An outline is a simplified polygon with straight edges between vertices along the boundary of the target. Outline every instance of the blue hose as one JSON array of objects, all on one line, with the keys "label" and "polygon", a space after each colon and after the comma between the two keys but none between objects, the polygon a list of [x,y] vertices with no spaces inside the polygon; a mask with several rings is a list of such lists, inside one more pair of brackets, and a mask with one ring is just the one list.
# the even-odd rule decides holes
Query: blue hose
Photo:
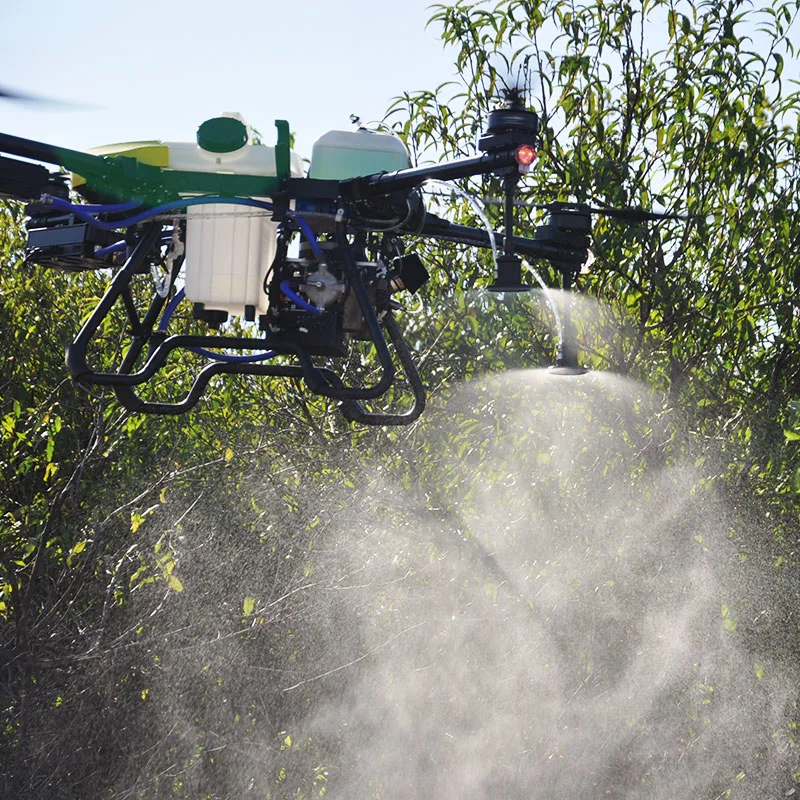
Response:
[{"label": "blue hose", "polygon": [[[54,196],[44,195],[42,199],[46,204],[52,205],[59,209],[72,213],[80,219],[100,229],[111,231],[137,224],[159,214],[196,205],[215,204],[225,204],[249,206],[272,211],[274,206],[270,203],[249,198],[204,196],[173,201],[148,209],[128,218],[109,223],[97,220],[93,214],[119,212],[134,209],[142,204],[138,200],[115,205],[98,206],[75,204]],[[297,213],[289,211],[287,215],[296,220],[318,261],[323,261],[323,254],[316,237],[305,219]]]},{"label": "blue hose", "polygon": [[123,240],[110,245],[99,249],[93,254],[97,257],[103,257],[106,255],[126,249],[127,243]]},{"label": "blue hose", "polygon": [[185,295],[185,291],[182,287],[169,302],[165,308],[158,326],[157,330],[161,332],[166,331],[170,320],[176,308],[183,299]]},{"label": "blue hose", "polygon": [[306,301],[290,288],[290,283],[285,280],[281,282],[280,287],[281,292],[294,303],[303,309],[313,314],[318,315],[322,313],[321,309],[317,308]]},{"label": "blue hose", "polygon": [[295,212],[289,212],[289,215],[296,220],[302,232],[312,249],[312,250],[318,261],[322,262],[324,260],[322,252],[317,239],[307,222],[304,218]]},{"label": "blue hose", "polygon": [[[203,348],[190,347],[189,350],[195,353],[217,361],[232,363],[240,363],[253,362],[265,360],[272,358],[278,354],[274,351],[266,351],[260,354],[244,356],[238,356],[221,353],[217,353]],[[170,320],[176,308],[183,299],[185,295],[185,289],[182,287],[170,301],[165,308],[163,313],[157,330],[161,332],[165,332],[168,326]]]},{"label": "blue hose", "polygon": [[80,204],[79,208],[90,213],[121,213],[132,210],[141,206],[143,201],[138,200],[134,200],[116,204],[100,204],[96,205],[90,204]]},{"label": "blue hose", "polygon": [[218,197],[206,197],[186,198],[166,203],[141,212],[131,217],[109,223],[97,220],[92,213],[86,212],[81,204],[73,204],[60,198],[44,195],[43,201],[59,209],[73,213],[79,218],[102,230],[112,231],[134,225],[159,214],[195,205],[212,204],[226,204],[250,206],[272,211],[272,204],[250,198]]},{"label": "blue hose", "polygon": [[213,360],[230,363],[241,363],[256,362],[271,359],[277,355],[276,351],[269,350],[259,354],[244,356],[238,356],[210,351],[202,348],[190,347],[188,349],[197,354],[204,356]]},{"label": "blue hose", "polygon": [[[124,240],[122,240],[110,245],[99,249],[95,251],[94,255],[101,257],[116,252],[124,250],[128,243]],[[168,244],[173,240],[171,234],[161,238],[161,245]]]}]

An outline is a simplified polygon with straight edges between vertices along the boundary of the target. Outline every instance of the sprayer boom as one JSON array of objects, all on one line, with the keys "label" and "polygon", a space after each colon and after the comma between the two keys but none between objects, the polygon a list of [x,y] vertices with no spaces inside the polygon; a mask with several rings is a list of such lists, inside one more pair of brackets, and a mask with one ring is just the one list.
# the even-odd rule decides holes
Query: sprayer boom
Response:
[{"label": "sprayer boom", "polygon": [[[489,249],[496,255],[493,291],[524,291],[521,257],[548,262],[570,287],[587,258],[591,232],[590,208],[556,203],[530,239],[516,234],[515,201],[519,182],[530,169],[540,144],[538,117],[514,102],[492,112],[475,157],[423,167],[412,167],[406,146],[396,135],[364,129],[328,132],[315,143],[309,169],[291,148],[288,122],[276,121],[277,139],[273,147],[253,143],[251,131],[238,114],[206,120],[198,129],[196,142],[133,142],[81,152],[0,133],[0,195],[28,202],[26,262],[68,271],[111,270],[114,274],[104,295],[67,350],[67,370],[81,386],[110,386],[123,406],[138,413],[178,414],[195,407],[214,376],[235,375],[301,379],[310,393],[334,399],[347,420],[374,425],[405,425],[415,420],[425,407],[425,389],[394,313],[402,309],[394,295],[417,292],[429,278],[420,256],[406,251],[405,237],[418,236]],[[500,232],[456,224],[425,210],[421,189],[428,180],[452,181],[491,174],[502,180],[504,207]],[[347,359],[360,342],[371,344],[376,370],[371,381],[347,381],[330,363]],[[127,346],[118,361],[104,360],[98,336],[114,310],[122,310],[128,331]],[[176,364],[194,374],[182,397],[166,394],[157,378]],[[395,388],[398,371],[403,373],[408,401],[401,410],[375,410],[372,405]],[[578,369],[578,347],[570,340],[560,352],[569,354],[569,366]],[[150,300],[141,301],[148,284]]]}]

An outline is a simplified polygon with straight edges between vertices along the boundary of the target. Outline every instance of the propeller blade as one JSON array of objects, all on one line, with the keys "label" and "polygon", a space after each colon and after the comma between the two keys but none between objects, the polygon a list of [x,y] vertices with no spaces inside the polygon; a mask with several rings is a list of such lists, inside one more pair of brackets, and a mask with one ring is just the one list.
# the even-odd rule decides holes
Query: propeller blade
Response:
[{"label": "propeller blade", "polygon": [[659,212],[649,211],[639,207],[615,208],[610,207],[606,208],[590,208],[591,213],[617,218],[633,222],[668,220],[688,221],[698,218],[693,216],[666,212]]},{"label": "propeller blade", "polygon": [[[689,221],[699,219],[700,215],[692,215],[663,212],[648,211],[639,207],[616,208],[612,207],[589,207],[588,212],[626,220],[632,222],[668,220]],[[551,212],[561,211],[565,206],[578,205],[563,202],[539,203],[534,203],[523,201],[515,201],[513,206],[521,208],[529,208]],[[479,198],[487,205],[504,205],[504,198],[490,197]],[[440,193],[432,193],[441,196],[452,196],[445,192]]]},{"label": "propeller blade", "polygon": [[20,102],[43,106],[49,106],[65,108],[75,108],[75,104],[68,102],[46,97],[39,96],[26,93],[0,86],[0,99],[5,99]]}]

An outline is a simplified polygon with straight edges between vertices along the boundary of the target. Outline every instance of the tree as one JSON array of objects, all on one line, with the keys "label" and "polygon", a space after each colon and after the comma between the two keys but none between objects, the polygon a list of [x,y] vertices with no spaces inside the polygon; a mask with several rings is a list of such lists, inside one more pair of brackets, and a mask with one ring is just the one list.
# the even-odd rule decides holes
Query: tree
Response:
[{"label": "tree", "polygon": [[[789,2],[751,10],[742,3],[510,0],[435,6],[431,22],[458,51],[459,82],[399,97],[388,115],[421,159],[468,154],[505,82],[526,81],[545,122],[545,145],[523,198],[531,204],[570,199],[605,205],[656,206],[693,215],[689,221],[626,225],[596,217],[596,260],[579,289],[604,304],[578,317],[582,351],[599,378],[561,390],[523,372],[485,383],[476,376],[553,358],[547,303],[507,311],[481,308],[469,292],[489,281],[490,259],[432,243],[418,245],[434,268],[423,311],[403,322],[420,355],[432,402],[424,418],[409,429],[350,431],[324,402],[301,405],[293,384],[231,380],[217,387],[195,414],[175,419],[128,417],[107,397],[82,398],[63,379],[60,350],[103,287],[99,275],[43,273],[21,264],[18,220],[4,219],[3,283],[2,448],[3,779],[7,796],[229,797],[416,796],[454,793],[528,798],[532,788],[644,796],[763,797],[767,779],[790,780],[797,724],[796,436],[797,324],[792,294],[797,268],[797,94],[786,90],[782,70],[793,54]],[[455,198],[447,211],[460,221],[481,224],[469,204]],[[462,186],[480,197],[497,193],[489,180]],[[115,348],[121,321],[112,319],[101,346]],[[608,372],[647,380],[647,388],[609,379]],[[666,30],[666,40],[647,49],[652,30]],[[552,286],[558,277],[536,264]]]},{"label": "tree", "polygon": [[[279,382],[226,382],[204,403],[203,413],[175,418],[133,416],[121,410],[108,393],[85,394],[64,375],[63,350],[106,287],[104,276],[92,272],[72,274],[38,268],[23,261],[22,207],[3,205],[0,221],[0,313],[3,360],[0,375],[0,545],[0,694],[3,698],[0,793],[4,797],[96,797],[112,790],[120,796],[192,795],[226,785],[236,765],[204,741],[233,697],[261,685],[243,680],[235,690],[214,641],[217,633],[279,670],[316,623],[291,634],[303,604],[284,614],[289,596],[301,600],[306,544],[316,526],[303,498],[309,486],[320,492],[347,471],[328,450],[327,406],[298,410],[296,387]],[[304,747],[286,753],[290,699],[281,700],[277,723],[262,710],[271,704],[261,695],[257,712],[245,707],[232,729],[275,752],[262,777],[267,784],[277,781],[282,762]],[[115,353],[125,320],[113,316],[103,331],[98,360]],[[311,767],[292,776],[295,785],[323,786],[323,778]],[[180,669],[186,680],[161,684],[159,663]],[[187,379],[176,370],[169,376],[173,387]],[[185,727],[174,736],[176,707]],[[146,764],[132,756],[152,751]],[[176,634],[182,639],[176,653],[170,648]],[[182,662],[181,651],[194,657]]]},{"label": "tree", "polygon": [[[559,415],[542,431],[536,415],[553,413],[528,396],[528,382],[467,406],[446,407],[448,442],[437,439],[438,454],[454,446],[466,466],[456,470],[446,456],[419,459],[414,478],[438,508],[478,509],[489,491],[499,524],[516,508],[515,493],[541,498],[533,508],[565,536],[588,527],[580,546],[593,547],[591,516],[615,500],[585,505],[597,481],[612,475],[608,493],[638,486],[631,507],[654,513],[662,506],[638,481],[652,471],[699,468],[678,507],[712,488],[725,499],[718,511],[746,569],[726,578],[740,608],[775,608],[770,623],[736,626],[727,601],[721,601],[724,629],[736,632],[753,652],[768,652],[793,675],[798,627],[796,414],[798,325],[794,292],[798,262],[798,95],[782,74],[795,53],[790,31],[797,4],[693,3],[511,2],[436,5],[433,22],[441,26],[443,41],[457,48],[460,80],[397,98],[390,117],[422,158],[454,157],[467,153],[505,86],[525,83],[545,123],[545,141],[534,178],[528,180],[525,198],[531,204],[565,199],[599,206],[640,206],[689,215],[688,220],[630,225],[600,214],[595,218],[595,260],[578,288],[601,305],[581,315],[580,342],[589,366],[646,381],[656,405],[628,430],[625,412],[605,426],[601,409],[578,407],[577,430],[586,418],[588,430],[557,467],[551,460]],[[475,373],[519,364],[546,365],[548,353],[529,332],[543,327],[536,313],[505,314],[505,332],[489,316],[473,319],[465,292],[489,282],[491,264],[471,253],[457,258],[430,246],[429,258],[436,264],[429,297],[445,296],[450,302],[429,320],[440,348],[466,357],[428,366],[469,380]],[[721,791],[757,796],[772,788],[767,772],[740,785],[734,777]],[[690,526],[697,525],[703,540],[705,519],[694,510],[674,517],[685,538],[676,553],[691,547]],[[639,444],[626,454],[597,445],[617,428]],[[774,724],[776,741],[792,741],[797,722],[791,696],[783,722]],[[471,182],[461,187],[481,198],[499,193],[491,182]],[[481,224],[469,205],[453,198],[450,212]],[[512,408],[527,408],[535,436],[516,421]],[[603,476],[575,468],[581,458],[594,459]],[[630,466],[626,481],[612,467],[619,457]],[[716,544],[717,571],[732,557]],[[498,465],[491,452],[506,445],[510,454]],[[575,389],[563,390],[564,404],[572,412]],[[558,277],[536,264],[552,286]],[[522,211],[522,230],[534,228]],[[488,551],[503,545],[503,532]]]},{"label": "tree", "polygon": [[[782,72],[795,53],[790,33],[795,3],[764,4],[752,9],[744,2],[571,3],[511,1],[495,3],[460,2],[436,6],[432,22],[441,26],[443,41],[457,48],[460,80],[396,99],[392,118],[421,156],[458,157],[470,148],[505,85],[525,83],[544,121],[544,144],[533,179],[527,180],[524,199],[530,203],[570,200],[605,206],[639,206],[690,215],[685,222],[625,224],[599,214],[595,221],[595,260],[580,290],[602,301],[599,318],[583,332],[583,349],[590,365],[645,379],[664,394],[665,409],[690,409],[699,434],[728,448],[738,476],[771,498],[794,494],[797,447],[784,441],[784,429],[795,426],[794,400],[800,378],[793,358],[798,336],[794,291],[798,264],[798,96]],[[434,275],[430,295],[485,281],[487,262],[461,259],[456,268]],[[492,193],[492,184],[466,187],[481,196]],[[520,337],[508,337],[507,350],[512,354]],[[523,229],[533,225],[522,214]]]}]

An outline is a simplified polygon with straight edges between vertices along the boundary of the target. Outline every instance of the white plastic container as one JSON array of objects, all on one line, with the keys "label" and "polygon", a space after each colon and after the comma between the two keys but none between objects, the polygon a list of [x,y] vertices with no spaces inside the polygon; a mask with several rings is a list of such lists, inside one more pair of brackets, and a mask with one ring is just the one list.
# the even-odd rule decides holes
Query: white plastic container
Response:
[{"label": "white plastic container", "polygon": [[402,140],[391,134],[361,128],[351,131],[330,131],[318,139],[313,146],[309,174],[309,178],[340,180],[381,172],[388,172],[408,168],[410,164],[409,152]]},{"label": "white plastic container", "polygon": [[[191,302],[202,304],[205,311],[223,311],[233,315],[246,316],[249,309],[259,315],[267,313],[268,297],[263,289],[264,279],[275,257],[277,242],[277,225],[271,221],[268,211],[248,206],[229,204],[208,204],[188,207],[185,279],[185,295]],[[235,119],[245,126],[246,134],[233,150],[221,153],[207,150],[195,143],[149,141],[124,143],[104,146],[90,151],[98,155],[126,155],[152,165],[171,170],[265,176],[276,176],[275,151],[273,147],[252,144],[250,132],[240,114],[227,112],[222,117]],[[300,156],[292,151],[290,155],[290,173],[292,177],[304,177],[304,165]]]},{"label": "white plastic container", "polygon": [[[264,211],[253,207],[227,204],[189,206],[187,225],[185,288],[186,297],[192,302],[202,304],[205,311],[223,311],[233,315],[245,316],[248,310],[262,316],[268,310],[268,297],[263,288],[264,279],[275,257],[277,242],[277,226]],[[169,168],[177,170],[265,176],[276,176],[275,149],[267,146],[247,144],[232,152],[210,152],[193,143],[167,143],[169,151]],[[292,152],[290,158],[290,173],[292,177],[302,177],[305,171],[300,155]]]}]

